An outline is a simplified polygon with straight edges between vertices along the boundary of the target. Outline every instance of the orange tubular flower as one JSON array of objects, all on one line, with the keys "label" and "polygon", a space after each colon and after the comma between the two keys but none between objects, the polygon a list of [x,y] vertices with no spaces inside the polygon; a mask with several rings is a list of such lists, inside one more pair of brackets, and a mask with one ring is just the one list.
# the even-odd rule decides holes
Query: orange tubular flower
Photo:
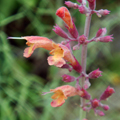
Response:
[{"label": "orange tubular flower", "polygon": [[65,46],[61,44],[57,44],[45,37],[33,36],[27,36],[23,37],[9,37],[9,39],[25,39],[27,40],[26,44],[30,47],[27,47],[24,51],[24,52],[23,56],[27,58],[30,57],[36,48],[43,48],[50,51],[50,54],[54,56],[49,56],[48,59],[48,64],[51,65],[55,65],[57,67],[62,67],[65,63],[66,65],[66,60],[68,63],[69,61],[71,65],[75,65],[76,63],[76,61],[74,57],[68,47]]},{"label": "orange tubular flower", "polygon": [[78,90],[75,88],[69,85],[63,85],[65,86],[61,86],[54,89],[49,90],[54,93],[51,98],[54,100],[51,102],[51,106],[54,107],[58,107],[62,105],[63,105],[64,101],[65,103],[65,98],[66,100],[68,96],[69,97],[82,94],[80,90],[78,94]]},{"label": "orange tubular flower", "polygon": [[69,28],[73,28],[73,24],[71,16],[67,8],[65,7],[61,7],[57,10],[56,15],[58,16],[66,23]]},{"label": "orange tubular flower", "polygon": [[24,52],[23,56],[27,58],[30,57],[36,48],[43,48],[47,50],[52,50],[53,48],[52,43],[54,42],[45,37],[33,36],[26,36],[24,37],[10,37],[7,39],[26,39],[27,40],[26,44],[30,47],[27,47],[24,51]]}]

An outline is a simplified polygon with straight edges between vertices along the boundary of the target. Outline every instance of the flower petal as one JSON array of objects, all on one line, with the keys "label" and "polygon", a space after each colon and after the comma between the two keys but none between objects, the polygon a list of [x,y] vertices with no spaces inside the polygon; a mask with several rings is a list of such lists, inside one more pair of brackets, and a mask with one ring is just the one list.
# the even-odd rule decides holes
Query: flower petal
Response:
[{"label": "flower petal", "polygon": [[49,56],[47,60],[48,60],[48,64],[51,65],[55,65],[57,67],[61,67],[66,63],[64,59],[60,57],[56,58],[58,57],[53,56]]},{"label": "flower petal", "polygon": [[26,36],[21,38],[25,39],[30,43],[36,44],[37,48],[39,47],[43,48],[47,50],[52,50],[53,48],[53,42],[55,44],[53,41],[45,37],[33,36]]},{"label": "flower petal", "polygon": [[60,101],[59,102],[56,98],[56,100],[54,100],[51,102],[51,106],[54,107],[58,107],[62,105],[64,105],[62,104],[66,101],[63,99]]}]

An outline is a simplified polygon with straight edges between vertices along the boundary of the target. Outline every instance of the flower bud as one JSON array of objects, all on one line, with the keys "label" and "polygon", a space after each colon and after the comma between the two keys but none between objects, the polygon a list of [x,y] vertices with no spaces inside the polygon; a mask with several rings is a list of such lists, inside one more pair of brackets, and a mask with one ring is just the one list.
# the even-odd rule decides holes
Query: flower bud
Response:
[{"label": "flower bud", "polygon": [[74,3],[70,1],[65,1],[65,3],[68,7],[76,9],[78,8],[78,4]]},{"label": "flower bud", "polygon": [[99,68],[89,73],[88,75],[90,79],[95,79],[103,75],[100,74],[103,72],[99,70]]},{"label": "flower bud", "polygon": [[87,38],[85,35],[81,35],[78,39],[78,42],[81,44],[83,44]]},{"label": "flower bud", "polygon": [[107,31],[106,28],[100,28],[96,34],[96,37],[101,37],[105,35]]},{"label": "flower bud", "polygon": [[92,10],[94,10],[96,6],[96,0],[87,0],[89,4],[89,8]]},{"label": "flower bud", "polygon": [[71,68],[68,64],[64,64],[61,68],[64,68],[69,70],[70,73],[72,70],[72,66]]},{"label": "flower bud", "polygon": [[104,16],[109,14],[111,12],[106,9],[105,10],[101,9],[97,12],[100,14]]},{"label": "flower bud", "polygon": [[95,99],[94,98],[91,102],[93,108],[95,108],[99,106],[99,100]]},{"label": "flower bud", "polygon": [[80,48],[81,47],[77,44],[78,45],[73,46],[73,50],[79,50]]},{"label": "flower bud", "polygon": [[68,37],[67,33],[61,29],[58,25],[54,26],[55,29],[52,30],[58,35],[62,37],[67,39]]},{"label": "flower bud", "polygon": [[113,37],[111,36],[113,35],[108,35],[110,36],[101,37],[97,39],[96,40],[96,41],[105,42],[112,42]]},{"label": "flower bud", "polygon": [[85,107],[83,107],[83,111],[89,112],[91,108]]},{"label": "flower bud", "polygon": [[86,79],[84,83],[84,89],[88,89],[91,85],[91,82],[90,84],[89,79]]},{"label": "flower bud", "polygon": [[82,4],[79,8],[79,12],[82,14],[84,14],[88,13],[88,9],[84,6]]},{"label": "flower bud", "polygon": [[109,97],[114,93],[115,93],[115,91],[113,87],[112,89],[109,85],[107,88],[103,93],[100,98],[100,100],[105,100]]},{"label": "flower bud", "polygon": [[110,109],[108,105],[103,105],[103,109],[107,111],[108,110]]},{"label": "flower bud", "polygon": [[65,74],[63,76],[62,74],[62,79],[63,77],[62,81],[67,82],[72,82],[76,80],[75,77]]},{"label": "flower bud", "polygon": [[82,90],[81,88],[82,93],[83,94],[79,95],[85,99],[90,100],[91,96],[86,90],[82,88]]},{"label": "flower bud", "polygon": [[103,111],[97,110],[96,109],[96,113],[100,116],[104,116],[105,115]]}]

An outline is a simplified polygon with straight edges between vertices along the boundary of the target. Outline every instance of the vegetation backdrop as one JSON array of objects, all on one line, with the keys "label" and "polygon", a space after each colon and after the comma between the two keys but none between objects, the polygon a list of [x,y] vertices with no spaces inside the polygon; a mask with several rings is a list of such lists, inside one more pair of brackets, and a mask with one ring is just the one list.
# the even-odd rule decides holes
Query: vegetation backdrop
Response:
[{"label": "vegetation backdrop", "polygon": [[[26,46],[25,44],[26,40],[8,40],[7,37],[10,36],[18,37],[23,36],[32,36],[30,35],[44,36],[53,39],[56,43],[63,39],[59,37],[52,31],[54,25],[57,24],[64,29],[64,24],[62,20],[55,15],[56,10],[60,7],[64,5],[64,0],[1,0],[0,7],[0,47],[0,114],[1,120],[79,120],[79,97],[72,97],[67,100],[63,106],[57,108],[53,108],[50,106],[51,98],[51,94],[43,96],[41,94],[42,92],[46,92],[53,88],[65,84],[61,79],[61,75],[64,73],[68,74],[68,70],[59,69],[53,66],[48,66],[47,59],[49,52],[43,49],[37,49],[31,57],[27,59],[23,57],[23,52]],[[93,110],[89,112],[87,115],[88,120],[119,120],[120,118],[120,78],[120,13],[120,0],[96,0],[97,4],[96,9],[107,9],[111,11],[110,15],[100,18],[93,14],[90,32],[90,38],[94,36],[99,28],[102,27],[102,28],[106,27],[108,31],[107,34],[113,34],[114,38],[113,43],[92,43],[88,45],[87,72],[88,73],[93,70],[99,68],[103,71],[102,75],[99,79],[89,80],[93,85],[89,88],[89,92],[95,97],[98,98],[99,96],[107,87],[109,85],[115,88],[116,93],[111,97],[107,103],[111,109],[104,114],[107,114],[103,117],[94,116]],[[75,20],[75,23],[81,35],[83,34],[85,21],[85,15],[81,15],[78,10],[69,9],[72,15]],[[74,54],[80,62],[80,51],[75,51]],[[73,72],[70,74],[77,76],[77,72]],[[76,0],[72,0],[72,2],[76,2]],[[74,85],[75,83],[70,84]]]}]

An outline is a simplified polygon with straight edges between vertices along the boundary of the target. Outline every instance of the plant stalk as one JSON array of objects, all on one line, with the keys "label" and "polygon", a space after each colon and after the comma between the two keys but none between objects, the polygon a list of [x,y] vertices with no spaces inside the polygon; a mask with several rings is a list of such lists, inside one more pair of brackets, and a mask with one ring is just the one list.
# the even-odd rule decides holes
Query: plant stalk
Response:
[{"label": "plant stalk", "polygon": [[[83,44],[82,47],[81,60],[82,72],[85,73],[86,73],[86,67],[87,53],[87,44]],[[93,15],[90,15],[86,17],[86,19],[84,31],[84,35],[88,38],[89,36],[89,32],[91,20],[91,16]],[[83,111],[81,108],[80,110],[80,120],[84,120],[82,119],[86,118],[86,111]],[[81,87],[83,87],[85,81],[85,77],[82,77],[81,80]],[[81,98],[81,105],[84,106],[85,104],[85,99]]]}]

